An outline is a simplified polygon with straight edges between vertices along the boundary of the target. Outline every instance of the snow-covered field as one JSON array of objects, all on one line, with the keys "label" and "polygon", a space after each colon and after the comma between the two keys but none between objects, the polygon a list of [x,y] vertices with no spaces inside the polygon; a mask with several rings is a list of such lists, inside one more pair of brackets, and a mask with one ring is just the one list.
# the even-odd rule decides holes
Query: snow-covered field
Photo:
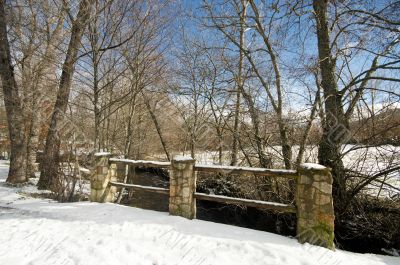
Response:
[{"label": "snow-covered field", "polygon": [[0,264],[146,264],[153,265],[169,264],[200,265],[216,264],[241,265],[251,264],[328,265],[352,264],[375,265],[385,264],[390,265],[400,265],[400,258],[368,254],[357,254],[339,250],[333,251],[306,244],[302,245],[293,239],[269,233],[209,222],[169,216],[168,214],[113,204],[104,204],[85,202],[63,204],[44,199],[35,199],[25,194],[36,191],[33,185],[19,188],[11,187],[4,183],[9,167],[0,160]]}]

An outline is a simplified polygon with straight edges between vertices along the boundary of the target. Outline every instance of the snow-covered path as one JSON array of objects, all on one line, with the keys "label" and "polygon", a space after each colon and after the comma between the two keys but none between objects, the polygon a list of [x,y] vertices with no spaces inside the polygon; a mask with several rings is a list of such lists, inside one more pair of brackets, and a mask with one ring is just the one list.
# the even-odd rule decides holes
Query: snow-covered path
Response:
[{"label": "snow-covered path", "polygon": [[298,265],[315,264],[337,265],[341,264],[386,265],[400,264],[400,258],[375,255],[357,254],[338,250],[334,252],[307,244],[301,245],[296,240],[269,233],[197,220],[190,221],[179,217],[168,216],[168,214],[111,204],[102,204],[85,202],[60,204],[49,200],[31,198],[17,192],[34,189],[34,187],[16,188],[9,187],[4,183],[8,168],[0,160],[0,264],[147,264],[151,265],[172,264],[204,265],[213,264],[267,264],[276,265],[283,264]]}]

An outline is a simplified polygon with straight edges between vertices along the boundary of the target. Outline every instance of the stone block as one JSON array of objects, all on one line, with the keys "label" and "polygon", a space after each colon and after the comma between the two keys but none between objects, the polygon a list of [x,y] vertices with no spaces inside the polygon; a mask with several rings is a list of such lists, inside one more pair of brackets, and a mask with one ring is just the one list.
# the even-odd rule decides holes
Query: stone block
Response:
[{"label": "stone block", "polygon": [[190,188],[188,187],[183,187],[182,190],[182,197],[184,198],[188,198],[190,195]]},{"label": "stone block", "polygon": [[328,195],[319,193],[320,194],[316,194],[314,203],[316,204],[314,205],[324,206],[322,205],[330,204],[332,201],[332,197]]},{"label": "stone block", "polygon": [[330,180],[330,177],[326,175],[319,174],[315,174],[317,175],[314,175],[314,181],[320,182],[320,181],[324,182],[328,182],[329,184]]},{"label": "stone block", "polygon": [[101,181],[92,181],[91,184],[91,188],[94,189],[99,190],[103,189],[103,182]]},{"label": "stone block", "polygon": [[323,193],[330,194],[332,194],[332,185],[326,182],[314,182],[312,186],[314,187]]},{"label": "stone block", "polygon": [[313,183],[313,179],[307,176],[301,176],[299,179],[299,184],[311,185]]}]

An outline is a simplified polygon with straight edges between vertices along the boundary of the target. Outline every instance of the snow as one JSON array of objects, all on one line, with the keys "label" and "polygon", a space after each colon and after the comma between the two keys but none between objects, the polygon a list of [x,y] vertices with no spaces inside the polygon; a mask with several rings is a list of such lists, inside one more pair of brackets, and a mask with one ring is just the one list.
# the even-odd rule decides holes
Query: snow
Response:
[{"label": "snow", "polygon": [[[283,264],[298,265],[348,265],[352,264],[375,265],[400,265],[400,258],[368,254],[357,254],[339,250],[333,251],[307,244],[300,244],[294,239],[259,231],[198,220],[189,220],[179,217],[170,216],[166,213],[162,213],[114,204],[103,204],[86,202],[72,203],[58,203],[51,200],[32,198],[25,195],[26,187],[13,187],[4,183],[9,167],[0,161],[0,264],[12,265],[17,264],[136,264],[144,265],[179,264],[207,265],[214,264],[244,265],[248,264],[279,265]],[[34,186],[27,186],[30,191],[34,190]]]},{"label": "snow", "polygon": [[193,158],[191,156],[187,156],[177,155],[173,157],[173,160],[178,161],[193,161]]},{"label": "snow", "polygon": [[102,156],[111,156],[112,154],[108,152],[98,152],[93,155],[95,156],[99,156],[97,157]]},{"label": "snow", "polygon": [[80,172],[82,172],[86,174],[90,174],[91,172],[91,170],[83,167],[79,167]]},{"label": "snow", "polygon": [[117,162],[133,164],[138,164],[136,165],[144,164],[156,166],[161,166],[166,167],[171,165],[171,163],[169,162],[156,161],[144,160],[136,160],[124,159],[116,158],[112,158],[108,161],[113,162]]},{"label": "snow", "polygon": [[326,167],[322,165],[314,163],[305,163],[301,164],[301,167],[308,169],[312,169],[321,170],[326,169]]}]

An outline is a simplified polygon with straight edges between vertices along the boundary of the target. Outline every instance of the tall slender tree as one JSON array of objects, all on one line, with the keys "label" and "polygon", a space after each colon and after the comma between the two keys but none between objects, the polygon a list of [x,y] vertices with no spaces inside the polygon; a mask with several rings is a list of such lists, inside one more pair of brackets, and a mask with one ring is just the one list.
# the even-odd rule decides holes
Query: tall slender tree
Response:
[{"label": "tall slender tree", "polygon": [[45,150],[44,151],[44,157],[46,157],[46,163],[43,163],[41,174],[38,185],[38,189],[44,189],[55,188],[55,181],[58,175],[60,146],[61,142],[60,135],[60,129],[68,104],[70,93],[72,80],[78,55],[78,51],[81,43],[82,36],[90,17],[92,4],[93,5],[95,0],[82,0],[79,6],[79,10],[76,19],[72,23],[72,29],[65,60],[62,67],[62,70],[57,97],[52,114],[50,126],[47,134]]},{"label": "tall slender tree", "polygon": [[26,162],[26,145],[25,128],[20,96],[19,93],[17,83],[15,77],[14,69],[11,57],[10,47],[7,34],[7,18],[5,10],[5,0],[0,0],[0,74],[2,82],[3,92],[7,117],[9,134],[10,138],[11,146],[10,167],[7,182],[14,183],[22,183],[27,181]]}]

